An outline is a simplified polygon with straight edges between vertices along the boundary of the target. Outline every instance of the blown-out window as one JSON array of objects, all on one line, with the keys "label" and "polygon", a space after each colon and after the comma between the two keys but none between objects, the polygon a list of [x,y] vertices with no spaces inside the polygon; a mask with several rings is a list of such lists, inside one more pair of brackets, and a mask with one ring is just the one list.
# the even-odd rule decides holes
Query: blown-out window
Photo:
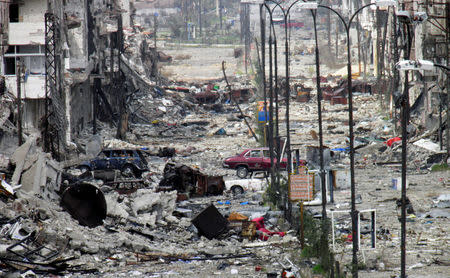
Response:
[{"label": "blown-out window", "polygon": [[24,66],[24,71],[26,75],[41,75],[45,73],[45,60],[44,45],[10,45],[4,55],[3,71],[5,75],[15,75],[16,73],[17,63],[21,62],[19,63]]}]

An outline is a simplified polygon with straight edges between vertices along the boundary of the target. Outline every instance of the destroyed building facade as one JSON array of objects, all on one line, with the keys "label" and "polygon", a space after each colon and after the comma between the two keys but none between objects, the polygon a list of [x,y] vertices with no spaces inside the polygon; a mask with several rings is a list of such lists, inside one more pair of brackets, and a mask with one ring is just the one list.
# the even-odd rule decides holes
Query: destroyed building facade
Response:
[{"label": "destroyed building facade", "polygon": [[[0,76],[4,77],[6,90],[16,98],[20,96],[23,107],[21,114],[22,126],[27,133],[40,131],[43,138],[55,137],[55,142],[47,142],[48,148],[73,148],[72,137],[91,124],[94,117],[94,78],[105,80],[104,84],[110,82],[112,74],[118,71],[112,60],[118,60],[119,54],[114,51],[119,18],[120,16],[122,28],[130,30],[132,20],[133,2],[128,0],[94,1],[75,0],[63,1],[33,0],[29,1],[1,2],[1,29]],[[19,118],[15,112],[14,119]]]}]

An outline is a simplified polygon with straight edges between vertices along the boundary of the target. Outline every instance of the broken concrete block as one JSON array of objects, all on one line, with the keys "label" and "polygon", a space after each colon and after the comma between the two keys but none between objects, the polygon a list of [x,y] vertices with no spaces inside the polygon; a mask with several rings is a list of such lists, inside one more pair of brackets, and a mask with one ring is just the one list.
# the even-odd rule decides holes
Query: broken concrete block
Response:
[{"label": "broken concrete block", "polygon": [[117,202],[117,195],[115,194],[111,194],[106,196],[107,211],[107,215],[111,217],[120,218],[124,218],[124,219],[128,218],[129,214],[126,210],[126,206],[121,203]]},{"label": "broken concrete block", "polygon": [[11,185],[17,185],[19,182],[26,159],[31,146],[36,144],[36,137],[34,136],[30,136],[26,142],[18,148],[16,150],[12,156],[10,161],[16,165],[16,167],[11,180]]},{"label": "broken concrete block", "polygon": [[41,184],[42,179],[46,176],[47,172],[45,160],[45,154],[43,153],[38,154],[36,162],[27,170],[23,172],[22,176],[21,181],[23,185],[22,190],[28,192],[40,193],[40,186],[45,186],[46,179],[44,178],[44,184]]},{"label": "broken concrete block", "polygon": [[150,189],[139,189],[134,196],[137,196],[132,200],[131,208],[135,216],[139,218],[139,221],[152,226],[160,222],[167,217],[171,216],[174,210],[177,197],[176,191],[166,192],[155,192]]}]

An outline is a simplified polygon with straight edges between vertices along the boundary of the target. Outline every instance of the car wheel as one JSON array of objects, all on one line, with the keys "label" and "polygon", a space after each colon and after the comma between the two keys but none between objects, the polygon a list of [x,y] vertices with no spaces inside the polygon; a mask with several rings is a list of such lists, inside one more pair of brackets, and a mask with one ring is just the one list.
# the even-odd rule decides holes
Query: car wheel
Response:
[{"label": "car wheel", "polygon": [[122,174],[127,177],[134,177],[134,170],[133,166],[129,165],[125,165],[122,170]]},{"label": "car wheel", "polygon": [[249,172],[247,168],[243,166],[241,166],[237,168],[236,173],[238,177],[244,179],[242,178],[246,178]]},{"label": "car wheel", "polygon": [[82,174],[87,172],[91,170],[90,169],[88,166],[80,166],[78,169],[80,170]]},{"label": "car wheel", "polygon": [[235,187],[234,185],[231,189],[232,194],[233,192],[233,195],[239,195],[244,193],[244,189],[240,186],[235,185]]}]

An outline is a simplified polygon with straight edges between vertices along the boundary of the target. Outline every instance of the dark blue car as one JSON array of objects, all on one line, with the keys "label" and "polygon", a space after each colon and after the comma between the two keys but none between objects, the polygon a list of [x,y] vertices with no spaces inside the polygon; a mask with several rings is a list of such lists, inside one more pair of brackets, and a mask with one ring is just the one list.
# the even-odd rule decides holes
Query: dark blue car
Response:
[{"label": "dark blue car", "polygon": [[120,170],[124,176],[140,176],[143,172],[148,171],[148,167],[147,162],[144,156],[140,150],[128,149],[105,149],[100,152],[97,157],[91,160],[82,162],[77,168],[83,172],[97,170]]}]

